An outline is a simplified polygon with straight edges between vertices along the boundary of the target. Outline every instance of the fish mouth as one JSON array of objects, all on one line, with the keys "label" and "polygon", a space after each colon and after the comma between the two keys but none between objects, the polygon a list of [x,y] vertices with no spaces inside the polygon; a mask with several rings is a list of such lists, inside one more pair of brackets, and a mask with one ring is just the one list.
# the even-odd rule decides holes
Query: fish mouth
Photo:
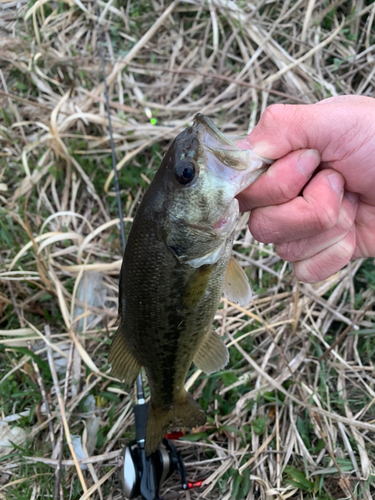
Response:
[{"label": "fish mouth", "polygon": [[232,140],[220,131],[210,118],[200,113],[194,116],[194,121],[196,126],[199,139],[205,146],[214,148],[218,148],[224,150],[233,150],[240,149]]},{"label": "fish mouth", "polygon": [[203,154],[203,158],[201,158],[201,164],[213,174],[234,186],[236,195],[256,180],[274,161],[258,156],[249,149],[242,149],[233,141],[229,137],[225,136],[207,116],[199,113],[194,117],[194,123]]}]

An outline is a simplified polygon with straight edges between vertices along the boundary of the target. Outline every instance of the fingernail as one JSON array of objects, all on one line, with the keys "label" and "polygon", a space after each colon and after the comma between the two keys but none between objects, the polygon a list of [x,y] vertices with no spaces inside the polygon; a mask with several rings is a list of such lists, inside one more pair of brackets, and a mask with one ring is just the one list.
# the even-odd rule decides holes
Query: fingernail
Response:
[{"label": "fingernail", "polygon": [[354,205],[356,205],[358,201],[358,194],[349,191],[345,191],[344,196]]},{"label": "fingernail", "polygon": [[320,162],[320,153],[316,150],[312,149],[306,151],[298,158],[297,163],[297,169],[301,172],[307,177],[309,178],[318,166]]},{"label": "fingernail", "polygon": [[344,181],[343,177],[339,174],[337,173],[333,173],[328,176],[328,179],[330,183],[332,188],[339,194],[343,194],[344,186]]}]

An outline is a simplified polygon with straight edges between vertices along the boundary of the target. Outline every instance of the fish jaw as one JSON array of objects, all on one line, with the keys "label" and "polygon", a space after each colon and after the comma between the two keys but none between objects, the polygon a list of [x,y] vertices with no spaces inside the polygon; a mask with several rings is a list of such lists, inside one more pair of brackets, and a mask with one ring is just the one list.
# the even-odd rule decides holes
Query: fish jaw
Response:
[{"label": "fish jaw", "polygon": [[230,186],[232,187],[231,194],[235,196],[245,189],[257,179],[273,162],[270,160],[259,156],[249,149],[242,149],[229,138],[220,131],[209,118],[199,113],[195,118],[195,122],[199,139],[201,143],[203,154],[200,160],[200,168],[206,168],[210,173],[226,182]]},{"label": "fish jaw", "polygon": [[269,165],[265,163],[262,158],[258,158],[249,150],[233,150],[235,151],[212,149],[203,144],[204,154],[204,164],[206,169],[213,175],[225,181],[230,188],[231,194],[234,197],[249,186],[259,178],[262,173],[266,171]]}]

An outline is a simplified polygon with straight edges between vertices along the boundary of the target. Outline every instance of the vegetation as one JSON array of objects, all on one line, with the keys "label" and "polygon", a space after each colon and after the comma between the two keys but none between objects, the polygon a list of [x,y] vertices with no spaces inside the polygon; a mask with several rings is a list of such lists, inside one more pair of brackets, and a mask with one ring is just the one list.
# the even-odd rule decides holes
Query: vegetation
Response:
[{"label": "vegetation", "polygon": [[[169,143],[200,112],[207,114],[227,135],[242,136],[254,127],[265,107],[273,103],[313,103],[329,96],[352,93],[374,95],[374,3],[370,1],[326,0],[288,2],[227,0],[176,2],[158,0],[98,1],[22,0],[0,4],[0,437],[13,432],[8,448],[0,448],[0,499],[68,498],[72,500],[122,498],[116,475],[118,457],[126,442],[134,437],[132,406],[135,394],[109,375],[108,349],[117,325],[117,286],[122,254],[99,51],[103,47],[125,224],[127,232],[139,202]],[[374,317],[375,261],[356,261],[327,281],[311,285],[296,282],[290,265],[281,261],[270,245],[258,244],[248,231],[246,213],[239,222],[234,249],[252,284],[254,293],[252,304],[243,309],[223,299],[216,317],[216,327],[230,348],[231,360],[226,370],[206,377],[192,368],[186,383],[209,417],[208,423],[175,443],[185,458],[189,480],[207,479],[202,489],[181,493],[176,475],[163,486],[163,498],[254,499],[372,499],[375,494]],[[71,436],[77,436],[87,450],[86,469],[81,470]]]}]

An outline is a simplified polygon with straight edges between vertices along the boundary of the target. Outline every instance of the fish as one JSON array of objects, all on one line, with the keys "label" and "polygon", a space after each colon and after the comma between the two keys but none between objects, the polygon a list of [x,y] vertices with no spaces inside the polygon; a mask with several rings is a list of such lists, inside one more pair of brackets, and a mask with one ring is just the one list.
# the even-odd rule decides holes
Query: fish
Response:
[{"label": "fish", "polygon": [[213,328],[213,323],[224,289],[228,299],[240,304],[248,304],[251,297],[249,282],[244,270],[231,255],[235,229],[239,216],[239,204],[235,196],[257,179],[269,166],[269,161],[256,155],[250,150],[242,150],[218,129],[210,119],[202,114],[196,114],[193,123],[175,138],[164,157],[136,212],[125,249],[119,283],[119,327],[110,348],[108,360],[112,365],[112,374],[127,384],[133,384],[143,366],[147,376],[150,392],[150,402],[147,421],[145,449],[148,456],[155,450],[167,432],[181,427],[192,428],[206,424],[206,417],[199,405],[184,388],[185,379],[192,362],[201,370],[207,374],[223,369],[229,361],[228,349]]}]

